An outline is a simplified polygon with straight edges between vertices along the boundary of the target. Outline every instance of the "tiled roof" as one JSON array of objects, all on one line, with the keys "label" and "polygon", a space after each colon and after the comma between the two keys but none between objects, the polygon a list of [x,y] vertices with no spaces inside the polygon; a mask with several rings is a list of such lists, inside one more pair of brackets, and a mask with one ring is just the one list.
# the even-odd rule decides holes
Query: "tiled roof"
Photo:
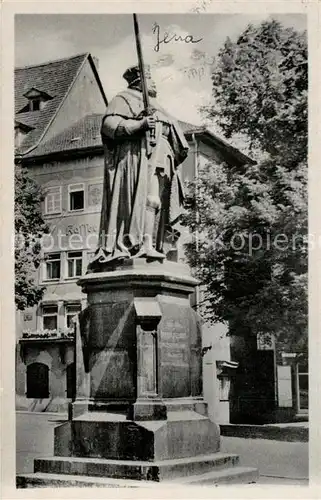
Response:
[{"label": "tiled roof", "polygon": [[178,121],[178,122],[184,134],[189,135],[195,133],[201,133],[206,131],[206,127],[202,126],[197,126],[190,123],[179,120]]},{"label": "tiled roof", "polygon": [[238,160],[241,164],[248,164],[246,163],[254,164],[255,162],[250,158],[239,150],[214,133],[205,126],[198,126],[191,124],[187,122],[179,121],[179,125],[180,125],[185,135],[193,135],[191,134],[201,135],[209,140],[212,145],[222,151],[224,151],[233,158]]},{"label": "tiled roof", "polygon": [[76,150],[102,146],[102,145],[100,132],[103,114],[91,114],[84,117],[71,126],[47,141],[39,145],[35,151],[31,152],[25,156],[26,158],[43,156],[61,152],[71,152]]},{"label": "tiled roof", "polygon": [[[46,142],[39,145],[36,149],[25,156],[25,158],[37,158],[52,154],[73,152],[90,148],[102,148],[102,145],[100,132],[103,114],[90,114],[78,121],[73,125],[55,136]],[[252,160],[245,155],[240,151],[229,144],[214,134],[203,126],[196,126],[187,122],[179,121],[178,122],[183,132],[186,135],[196,134],[205,137],[220,150],[223,150],[233,157],[238,159],[242,163],[252,163]]]},{"label": "tiled roof", "polygon": [[[33,66],[24,67],[15,69],[15,117],[17,121],[35,128],[26,137],[20,149],[15,152],[21,154],[27,151],[31,148],[37,145],[47,127],[53,118],[85,60],[89,54],[83,54],[72,57]],[[20,112],[28,103],[28,99],[23,95],[32,88],[36,88],[41,91],[46,93],[52,97],[41,111],[34,111]]]},{"label": "tiled roof", "polygon": [[[64,130],[46,142],[42,143],[36,150],[26,155],[26,157],[37,157],[55,153],[72,151],[100,146],[102,146],[100,131],[103,115],[104,114],[91,114],[78,121],[70,127]],[[180,126],[185,134],[188,134],[200,132],[204,128],[200,127],[196,127],[186,122],[179,121]]]}]

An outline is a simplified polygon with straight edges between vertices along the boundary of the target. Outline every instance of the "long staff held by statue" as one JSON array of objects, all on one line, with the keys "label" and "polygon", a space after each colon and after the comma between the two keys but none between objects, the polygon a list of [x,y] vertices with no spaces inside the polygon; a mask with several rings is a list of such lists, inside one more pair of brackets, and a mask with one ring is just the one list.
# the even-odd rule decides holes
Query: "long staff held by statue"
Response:
[{"label": "long staff held by statue", "polygon": [[[144,106],[144,111],[147,116],[151,114],[152,112],[150,105],[148,91],[146,81],[145,69],[142,52],[139,28],[137,16],[136,14],[133,14],[134,26],[136,45],[137,50],[138,62],[141,78],[142,90]],[[147,151],[147,156],[150,157],[152,150],[152,148],[155,144],[155,128],[147,131],[146,135]]]}]

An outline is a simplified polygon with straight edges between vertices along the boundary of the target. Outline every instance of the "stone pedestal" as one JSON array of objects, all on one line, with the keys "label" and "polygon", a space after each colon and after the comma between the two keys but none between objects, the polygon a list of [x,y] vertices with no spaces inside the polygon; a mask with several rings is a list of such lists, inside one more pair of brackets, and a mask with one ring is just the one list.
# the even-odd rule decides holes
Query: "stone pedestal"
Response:
[{"label": "stone pedestal", "polygon": [[77,340],[78,346],[76,357],[78,381],[75,401],[73,405],[73,421],[56,428],[55,455],[81,456],[113,459],[156,460],[189,457],[219,451],[219,427],[208,419],[206,405],[202,397],[202,382],[201,329],[198,317],[190,306],[189,297],[198,282],[190,276],[185,266],[173,262],[149,263],[142,258],[112,271],[88,274],[78,282],[87,296],[88,306],[80,316],[80,335]]},{"label": "stone pedestal", "polygon": [[55,428],[55,457],[35,460],[35,474],[31,477],[19,477],[21,485],[78,484],[99,485],[98,477],[104,477],[104,486],[116,479],[125,479],[159,482],[188,477],[190,482],[251,481],[258,475],[256,470],[236,467],[238,456],[219,453],[220,445],[219,427],[207,417],[207,406],[202,397],[202,343],[200,321],[190,305],[189,297],[198,283],[190,276],[186,267],[173,262],[147,262],[143,259],[137,259],[120,268],[86,275],[78,282],[88,297],[88,307],[80,314],[80,328],[76,341],[77,389],[72,413],[73,419]]}]

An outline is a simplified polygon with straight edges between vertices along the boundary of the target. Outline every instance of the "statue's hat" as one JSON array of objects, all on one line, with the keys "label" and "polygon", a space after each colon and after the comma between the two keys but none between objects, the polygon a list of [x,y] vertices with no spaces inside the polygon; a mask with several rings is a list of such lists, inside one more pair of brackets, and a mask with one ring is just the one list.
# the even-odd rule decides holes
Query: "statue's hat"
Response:
[{"label": "statue's hat", "polygon": [[[136,64],[136,66],[132,66],[130,67],[124,72],[123,77],[128,83],[130,85],[131,85],[137,81],[139,81],[141,77],[139,68]],[[145,74],[146,78],[151,78],[150,67],[149,65],[145,65]]]}]

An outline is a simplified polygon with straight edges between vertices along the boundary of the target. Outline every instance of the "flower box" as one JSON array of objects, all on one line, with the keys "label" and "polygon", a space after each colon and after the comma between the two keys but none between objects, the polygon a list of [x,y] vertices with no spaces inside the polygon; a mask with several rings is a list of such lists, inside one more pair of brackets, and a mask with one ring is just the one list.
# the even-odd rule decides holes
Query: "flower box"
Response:
[{"label": "flower box", "polygon": [[42,339],[46,340],[53,339],[74,339],[74,327],[71,328],[59,329],[50,330],[46,329],[32,330],[24,330],[22,333],[22,338],[25,339],[38,339],[36,340]]}]

